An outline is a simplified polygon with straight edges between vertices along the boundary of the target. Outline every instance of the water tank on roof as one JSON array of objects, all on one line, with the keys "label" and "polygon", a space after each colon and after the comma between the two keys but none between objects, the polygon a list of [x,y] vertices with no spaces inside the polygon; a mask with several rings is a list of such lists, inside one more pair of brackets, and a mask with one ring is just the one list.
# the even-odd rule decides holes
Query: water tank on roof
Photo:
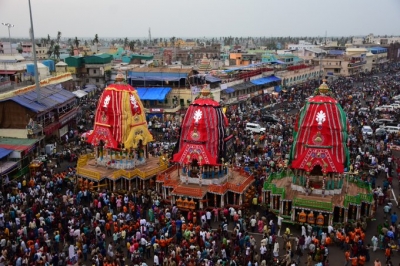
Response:
[{"label": "water tank on roof", "polygon": [[27,73],[33,76],[35,73],[35,71],[34,64],[27,64],[27,68],[25,69],[27,69]]},{"label": "water tank on roof", "polygon": [[53,60],[43,60],[42,63],[43,64],[48,67],[50,72],[54,72],[55,70],[55,65]]}]

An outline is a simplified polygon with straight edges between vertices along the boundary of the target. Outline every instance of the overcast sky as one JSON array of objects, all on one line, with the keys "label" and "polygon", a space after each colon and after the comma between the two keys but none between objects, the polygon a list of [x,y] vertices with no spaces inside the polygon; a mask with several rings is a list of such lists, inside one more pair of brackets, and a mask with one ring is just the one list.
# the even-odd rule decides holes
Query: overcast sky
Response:
[{"label": "overcast sky", "polygon": [[[321,0],[167,0],[31,0],[35,34],[36,38],[45,37],[48,33],[53,39],[60,30],[63,37],[88,37],[93,38],[96,33],[102,38],[106,37],[137,38],[147,37],[149,27],[153,37],[190,37],[251,36],[324,36],[326,30],[328,36],[342,36],[365,35],[371,33],[383,35],[400,35],[400,0],[337,0],[333,1]],[[30,28],[28,0],[0,0],[0,22],[7,22],[16,25],[11,30],[11,36],[20,37],[28,37]],[[8,37],[7,27],[0,25],[0,37]]]}]

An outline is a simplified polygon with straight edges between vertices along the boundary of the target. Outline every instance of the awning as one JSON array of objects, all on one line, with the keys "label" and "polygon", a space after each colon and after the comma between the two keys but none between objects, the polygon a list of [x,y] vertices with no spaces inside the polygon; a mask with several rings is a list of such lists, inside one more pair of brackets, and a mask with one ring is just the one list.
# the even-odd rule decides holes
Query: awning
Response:
[{"label": "awning", "polygon": [[0,163],[0,174],[4,175],[8,173],[15,168],[18,164],[18,162],[8,161],[6,162]]},{"label": "awning", "polygon": [[279,60],[276,60],[270,63],[274,64],[287,64],[283,61]]},{"label": "awning", "polygon": [[0,75],[15,75],[17,72],[18,71],[8,70],[1,70],[0,73]]},{"label": "awning", "polygon": [[258,79],[253,80],[250,82],[256,85],[261,85],[277,81],[280,81],[281,79],[275,76],[268,76],[270,77],[265,77]]},{"label": "awning", "polygon": [[217,77],[210,75],[206,75],[205,78],[207,82],[212,83],[221,82],[221,79]]},{"label": "awning", "polygon": [[11,153],[13,152],[13,150],[2,148],[0,148],[0,159],[2,159],[7,156]]},{"label": "awning", "polygon": [[166,97],[166,96],[171,90],[171,88],[169,87],[153,87],[151,88],[136,88],[136,90],[138,93],[139,98],[142,100],[151,100],[164,101]]},{"label": "awning", "polygon": [[89,88],[85,88],[83,91],[87,93],[89,93],[96,90],[98,88],[96,87],[87,87]]},{"label": "awning", "polygon": [[234,92],[235,90],[236,89],[230,87],[226,89],[221,92],[228,94]]},{"label": "awning", "polygon": [[66,124],[73,119],[77,117],[76,116],[78,108],[75,108],[71,110],[67,113],[63,115],[59,118],[60,126],[60,127]]},{"label": "awning", "polygon": [[81,98],[89,94],[85,91],[81,90],[78,90],[76,91],[71,92],[74,94],[79,98]]},{"label": "awning", "polygon": [[55,122],[45,127],[43,131],[44,131],[45,135],[51,135],[52,133],[60,128],[60,124],[59,122]]},{"label": "awning", "polygon": [[187,78],[188,74],[189,73],[180,73],[160,72],[136,72],[131,71],[129,74],[128,78],[132,80],[133,81],[179,81],[180,79]]},{"label": "awning", "polygon": [[238,91],[250,88],[254,86],[256,84],[254,84],[250,82],[245,82],[237,85],[235,85],[230,88],[234,89],[234,91]]},{"label": "awning", "polygon": [[276,91],[274,92],[281,92],[282,90],[281,86],[275,86],[274,90]]}]

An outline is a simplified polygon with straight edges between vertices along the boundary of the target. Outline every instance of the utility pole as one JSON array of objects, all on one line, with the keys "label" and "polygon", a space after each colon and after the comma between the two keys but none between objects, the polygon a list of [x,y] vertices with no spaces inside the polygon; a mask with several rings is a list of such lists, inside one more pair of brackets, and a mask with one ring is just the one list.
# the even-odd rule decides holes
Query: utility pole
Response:
[{"label": "utility pole", "polygon": [[10,29],[12,27],[14,27],[14,25],[9,23],[3,23],[1,24],[7,27],[8,27],[9,40],[10,46],[10,54],[13,55],[12,48],[11,40]]},{"label": "utility pole", "polygon": [[41,96],[40,93],[40,86],[39,75],[38,71],[37,62],[36,47],[34,35],[33,21],[32,14],[31,6],[31,2],[32,1],[28,0],[29,5],[30,19],[31,28],[30,29],[30,34],[32,45],[33,50],[34,68],[35,72],[34,74],[35,78],[35,82],[37,95],[37,102],[40,103]]}]

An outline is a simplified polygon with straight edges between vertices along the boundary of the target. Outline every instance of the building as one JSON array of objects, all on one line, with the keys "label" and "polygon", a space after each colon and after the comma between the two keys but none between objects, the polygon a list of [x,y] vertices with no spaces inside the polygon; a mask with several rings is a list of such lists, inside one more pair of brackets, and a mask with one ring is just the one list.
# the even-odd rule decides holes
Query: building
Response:
[{"label": "building", "polygon": [[388,49],[383,47],[371,47],[367,49],[373,54],[373,64],[379,64],[384,63],[388,61]]},{"label": "building", "polygon": [[369,54],[365,51],[361,52],[362,51],[349,50],[349,54],[342,50],[329,50],[325,56],[321,58],[316,58],[312,60],[312,64],[313,64],[315,68],[319,68],[323,70],[323,77],[330,76],[343,76],[345,77],[355,75],[364,72],[368,72],[372,70],[369,68],[370,64],[367,64],[369,56],[366,55]]},{"label": "building", "polygon": [[374,36],[372,33],[364,37],[353,37],[352,40],[352,44],[357,45],[367,44],[384,45],[388,45],[396,43],[400,43],[400,36],[386,36],[388,35],[382,36]]},{"label": "building", "polygon": [[192,93],[188,79],[193,73],[191,68],[160,68],[156,67],[152,68],[142,67],[144,68],[135,68],[129,71],[127,79],[129,84],[138,90],[142,102],[148,113],[157,113],[166,119],[173,115],[182,108],[186,108],[191,102],[195,96]]},{"label": "building", "polygon": [[38,96],[34,86],[16,91],[9,97],[4,98],[0,100],[0,109],[2,113],[0,123],[0,136],[5,137],[22,138],[41,138],[41,136],[49,136],[54,135],[61,137],[68,133],[68,125],[75,125],[75,120],[78,109],[76,103],[76,98],[74,94],[64,89],[61,82],[56,85],[49,85],[41,88],[39,97],[40,103],[37,102]]},{"label": "building", "polygon": [[400,61],[400,42],[398,43],[394,43],[389,45],[388,48],[388,60],[391,60],[396,62]]},{"label": "building", "polygon": [[311,49],[318,48],[318,45],[315,45],[311,43],[304,41],[305,40],[300,40],[298,44],[289,44],[287,45],[288,49],[293,50],[298,50]]},{"label": "building", "polygon": [[37,44],[35,48],[36,48],[36,53],[38,61],[39,60],[43,60],[48,59],[49,55],[48,54],[49,49],[46,45],[42,44]]},{"label": "building", "polygon": [[318,66],[300,65],[296,65],[298,66],[290,66],[286,68],[281,70],[276,70],[275,75],[281,79],[281,85],[285,87],[288,87],[305,82],[312,79],[317,79],[317,78],[322,76],[323,70],[323,69],[320,70]]},{"label": "building", "polygon": [[112,55],[106,54],[98,54],[84,57],[80,56],[72,56],[65,58],[65,62],[68,66],[68,71],[73,75],[75,84],[82,87],[86,84],[92,84],[96,85],[100,87],[104,87],[108,79],[110,79],[111,73],[111,62],[113,58]]},{"label": "building", "polygon": [[22,49],[22,53],[29,54],[33,53],[32,52],[32,43],[28,42],[25,42],[21,44]]}]

